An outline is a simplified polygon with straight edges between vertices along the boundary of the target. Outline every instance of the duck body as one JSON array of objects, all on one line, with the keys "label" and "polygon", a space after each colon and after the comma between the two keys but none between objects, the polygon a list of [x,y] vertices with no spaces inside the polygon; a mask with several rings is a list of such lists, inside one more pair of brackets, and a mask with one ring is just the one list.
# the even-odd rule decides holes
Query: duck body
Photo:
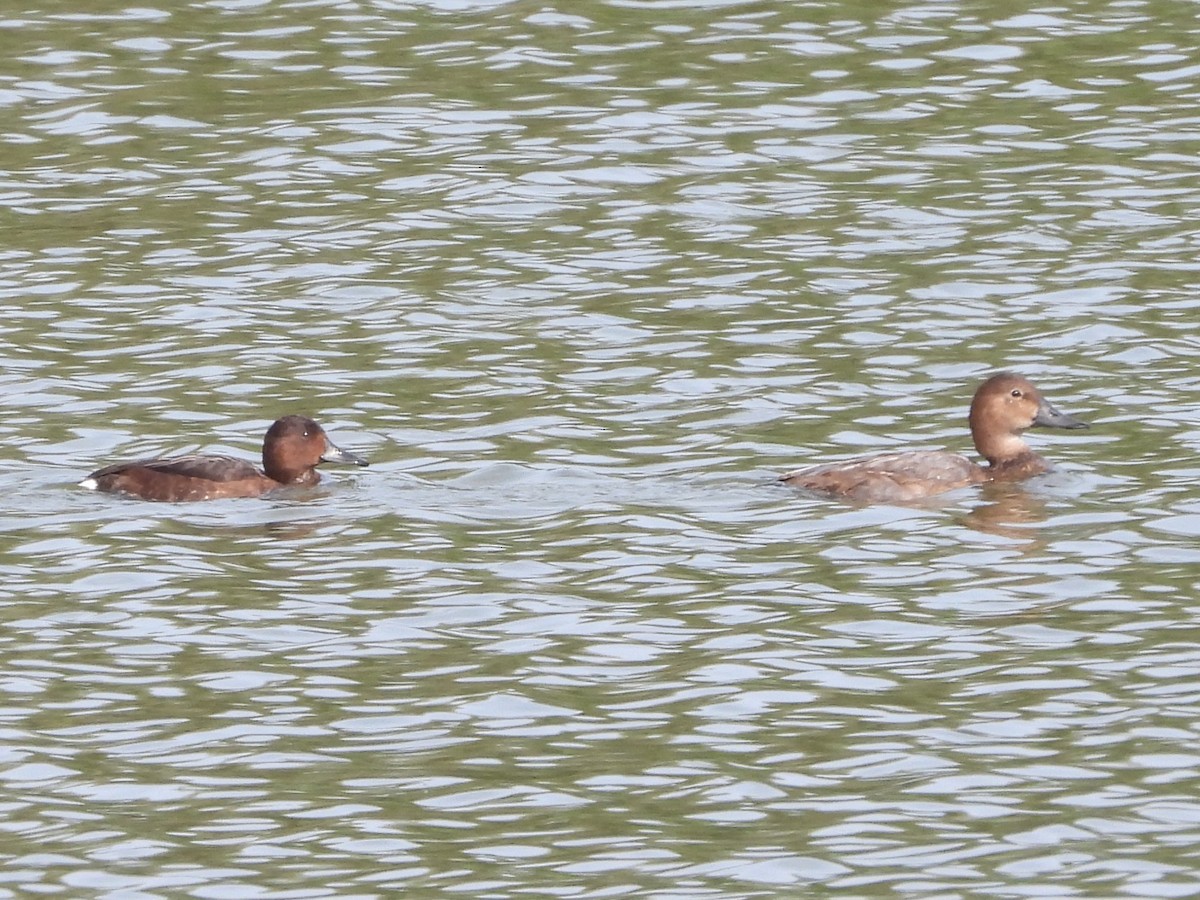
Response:
[{"label": "duck body", "polygon": [[899,452],[851,459],[843,462],[803,469],[785,475],[781,480],[792,486],[860,502],[906,502],[990,480],[987,472],[983,467],[960,455],[946,451],[930,451]]},{"label": "duck body", "polygon": [[293,415],[276,420],[264,438],[262,470],[247,461],[227,456],[193,455],[122,462],[95,471],[79,483],[85,488],[155,501],[176,502],[233,498],[256,497],[286,485],[313,486],[321,479],[315,468],[320,462],[340,462],[366,466],[367,460],[334,446],[318,423],[306,417]]},{"label": "duck body", "polygon": [[1031,382],[1016,373],[1000,373],[986,380],[975,393],[968,422],[976,449],[987,461],[986,467],[950,451],[908,451],[856,458],[836,463],[800,469],[781,476],[780,481],[794,487],[862,503],[916,501],[955,489],[992,481],[1017,481],[1049,470],[1049,464],[1032,450],[1020,435],[1031,426],[1046,426],[1070,429],[1086,428],[1087,424],[1059,411],[1045,399]]}]

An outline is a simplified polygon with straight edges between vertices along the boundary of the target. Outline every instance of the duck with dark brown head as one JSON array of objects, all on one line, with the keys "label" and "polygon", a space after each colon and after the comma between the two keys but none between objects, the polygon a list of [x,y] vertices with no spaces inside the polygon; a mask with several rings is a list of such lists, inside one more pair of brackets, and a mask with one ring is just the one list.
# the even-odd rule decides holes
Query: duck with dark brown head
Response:
[{"label": "duck with dark brown head", "polygon": [[369,464],[361,456],[339,449],[314,420],[303,416],[289,415],[275,421],[265,435],[262,455],[262,471],[248,461],[226,456],[195,455],[117,463],[94,472],[80,483],[83,487],[104,492],[117,493],[146,500],[175,502],[258,496],[285,485],[316,485],[320,479],[315,467],[322,462],[338,462],[364,466]]}]

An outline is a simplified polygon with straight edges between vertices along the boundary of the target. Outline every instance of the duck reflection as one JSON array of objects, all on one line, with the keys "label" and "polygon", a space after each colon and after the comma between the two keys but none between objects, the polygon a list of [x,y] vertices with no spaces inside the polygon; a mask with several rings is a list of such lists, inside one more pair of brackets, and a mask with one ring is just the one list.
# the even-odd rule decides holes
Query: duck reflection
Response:
[{"label": "duck reflection", "polygon": [[982,497],[985,502],[971,509],[963,518],[964,524],[976,530],[1034,544],[1040,542],[1038,529],[1029,527],[1044,522],[1049,516],[1044,498],[1028,491],[1021,482],[989,482],[980,487]]}]

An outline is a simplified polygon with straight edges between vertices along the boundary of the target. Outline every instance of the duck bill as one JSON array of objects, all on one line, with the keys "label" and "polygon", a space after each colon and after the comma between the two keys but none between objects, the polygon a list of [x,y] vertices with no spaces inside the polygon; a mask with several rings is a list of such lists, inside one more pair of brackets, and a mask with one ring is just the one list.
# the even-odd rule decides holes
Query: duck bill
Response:
[{"label": "duck bill", "polygon": [[358,455],[340,448],[327,439],[325,450],[321,457],[322,462],[329,462],[349,464],[365,467],[369,465],[367,460]]},{"label": "duck bill", "polygon": [[1039,404],[1037,412],[1033,422],[1035,426],[1055,427],[1067,429],[1089,428],[1088,424],[1068,414],[1061,412],[1043,398]]}]

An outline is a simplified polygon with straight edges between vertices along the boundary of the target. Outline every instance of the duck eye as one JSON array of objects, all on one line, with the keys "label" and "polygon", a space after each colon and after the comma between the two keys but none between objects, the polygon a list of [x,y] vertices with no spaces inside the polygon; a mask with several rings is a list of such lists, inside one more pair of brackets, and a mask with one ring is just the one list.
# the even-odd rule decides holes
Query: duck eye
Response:
[{"label": "duck eye", "polygon": [[1022,393],[1020,389],[1013,389],[1010,394],[1014,397],[1021,397]]}]

